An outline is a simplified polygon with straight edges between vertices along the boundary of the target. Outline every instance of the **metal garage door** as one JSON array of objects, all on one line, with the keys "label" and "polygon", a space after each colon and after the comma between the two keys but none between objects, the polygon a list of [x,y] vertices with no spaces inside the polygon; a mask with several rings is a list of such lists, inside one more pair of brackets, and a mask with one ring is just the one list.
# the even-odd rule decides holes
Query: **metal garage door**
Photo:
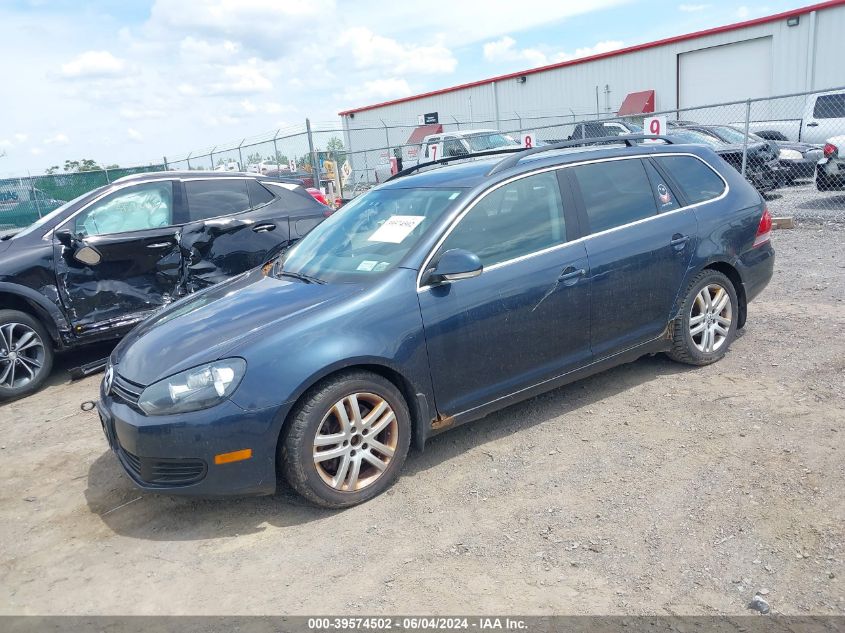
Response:
[{"label": "metal garage door", "polygon": [[679,107],[690,107],[732,101],[743,100],[748,98],[772,96],[772,37],[764,37],[680,54],[678,67],[679,79]]}]

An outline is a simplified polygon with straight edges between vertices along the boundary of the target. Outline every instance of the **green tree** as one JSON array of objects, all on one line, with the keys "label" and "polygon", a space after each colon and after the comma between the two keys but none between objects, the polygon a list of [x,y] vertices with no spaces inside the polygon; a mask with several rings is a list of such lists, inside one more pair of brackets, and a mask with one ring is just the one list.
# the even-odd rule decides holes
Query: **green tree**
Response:
[{"label": "green tree", "polygon": [[57,165],[55,165],[50,167],[45,170],[45,174],[50,175],[52,175],[59,171],[60,167]]},{"label": "green tree", "polygon": [[98,165],[96,161],[89,159],[82,159],[80,160],[65,160],[63,168],[65,172],[76,172],[99,171],[103,169]]},{"label": "green tree", "polygon": [[275,157],[268,156],[267,159],[268,162],[276,163],[283,166],[287,166],[289,162],[288,156],[278,151],[276,151]]},{"label": "green tree", "polygon": [[326,150],[329,154],[328,159],[337,161],[338,167],[344,163],[346,159],[346,154],[343,150],[345,149],[342,140],[334,135],[327,143]]}]

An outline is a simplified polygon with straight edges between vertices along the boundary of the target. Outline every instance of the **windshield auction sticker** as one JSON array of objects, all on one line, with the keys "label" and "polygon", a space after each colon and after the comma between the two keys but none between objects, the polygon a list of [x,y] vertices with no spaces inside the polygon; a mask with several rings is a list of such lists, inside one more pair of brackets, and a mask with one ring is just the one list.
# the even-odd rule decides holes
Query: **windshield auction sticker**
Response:
[{"label": "windshield auction sticker", "polygon": [[382,224],[368,239],[368,241],[393,243],[401,243],[425,218],[425,216],[415,216],[397,215],[391,217]]}]

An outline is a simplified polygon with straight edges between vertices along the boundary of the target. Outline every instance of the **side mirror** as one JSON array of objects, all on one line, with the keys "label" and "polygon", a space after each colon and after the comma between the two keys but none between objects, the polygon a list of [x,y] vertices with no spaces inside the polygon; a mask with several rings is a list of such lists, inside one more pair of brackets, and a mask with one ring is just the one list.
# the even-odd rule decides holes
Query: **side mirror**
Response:
[{"label": "side mirror", "polygon": [[441,254],[435,264],[427,270],[423,280],[425,285],[432,285],[451,282],[478,276],[482,273],[483,266],[478,256],[464,249],[451,249]]},{"label": "side mirror", "polygon": [[81,263],[91,266],[96,266],[101,262],[102,258],[100,253],[95,248],[88,246],[81,246],[73,255],[74,258]]},{"label": "side mirror", "polygon": [[54,234],[56,239],[64,246],[70,248],[74,246],[75,237],[71,230],[66,228],[55,230]]}]

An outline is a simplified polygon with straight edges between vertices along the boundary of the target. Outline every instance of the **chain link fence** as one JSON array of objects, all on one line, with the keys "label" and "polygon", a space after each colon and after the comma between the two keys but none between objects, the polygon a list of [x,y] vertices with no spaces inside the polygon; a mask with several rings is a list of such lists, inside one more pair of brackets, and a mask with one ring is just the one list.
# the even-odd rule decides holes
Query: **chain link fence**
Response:
[{"label": "chain link fence", "polygon": [[95,189],[125,176],[139,173],[160,171],[165,168],[163,163],[138,167],[106,169],[78,172],[71,172],[12,178],[0,179],[0,231],[24,227],[57,208],[63,204]]},{"label": "chain link fence", "polygon": [[[358,123],[346,118],[343,128],[335,121],[301,125],[202,149],[141,167],[57,174],[0,180],[0,230],[24,226],[79,195],[132,173],[164,170],[245,171],[280,177],[297,177],[310,186],[333,190],[339,197],[351,198],[389,178],[396,171],[427,160],[421,134],[436,128],[445,157],[456,157],[480,149],[458,138],[469,130],[490,129],[518,139],[530,133],[535,142],[546,143],[641,132],[645,116],[620,117],[604,112],[584,113],[561,107],[561,112],[503,113],[465,118],[447,116],[434,128],[422,128],[417,121]],[[765,195],[773,215],[792,216],[800,220],[845,223],[845,87],[652,113],[648,117],[665,117],[666,134],[678,142],[709,145]]]},{"label": "chain link fence", "polygon": [[[777,216],[792,216],[799,220],[845,223],[845,87],[825,90],[649,113],[648,117],[665,117],[666,135],[680,143],[695,143],[709,146],[745,176],[767,199],[771,212]],[[518,140],[528,133],[541,144],[630,133],[648,133],[642,126],[646,116],[618,117],[602,113],[585,116],[570,111],[556,115],[496,117],[486,116],[464,121],[452,116],[432,127],[442,144],[443,158],[462,156],[474,148],[459,136],[470,130],[486,129],[497,130]],[[383,182],[395,171],[428,160],[418,138],[413,135],[421,127],[416,123],[382,122],[382,125],[360,124],[346,130],[347,154],[352,170],[348,193],[353,194]],[[840,146],[834,151],[828,141],[838,136]]]}]

